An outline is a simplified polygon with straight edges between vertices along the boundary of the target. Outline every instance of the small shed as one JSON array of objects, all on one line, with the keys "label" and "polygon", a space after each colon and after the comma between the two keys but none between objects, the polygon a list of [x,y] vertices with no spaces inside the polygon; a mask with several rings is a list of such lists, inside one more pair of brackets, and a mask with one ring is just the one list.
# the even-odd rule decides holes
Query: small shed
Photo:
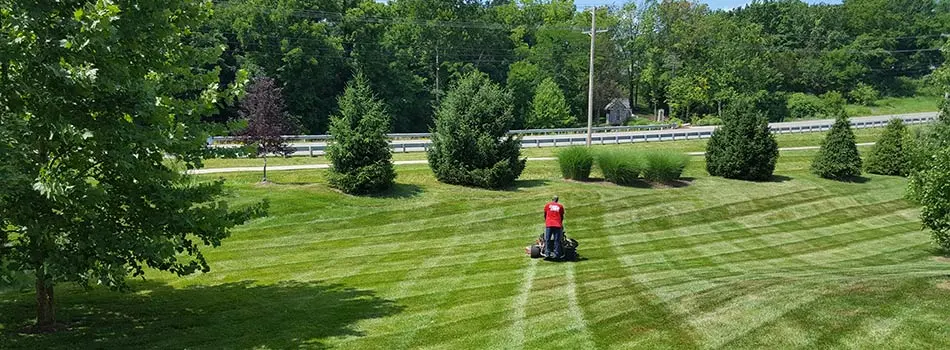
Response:
[{"label": "small shed", "polygon": [[629,99],[615,98],[604,108],[607,113],[607,123],[610,125],[623,125],[632,115],[632,108],[631,110]]}]

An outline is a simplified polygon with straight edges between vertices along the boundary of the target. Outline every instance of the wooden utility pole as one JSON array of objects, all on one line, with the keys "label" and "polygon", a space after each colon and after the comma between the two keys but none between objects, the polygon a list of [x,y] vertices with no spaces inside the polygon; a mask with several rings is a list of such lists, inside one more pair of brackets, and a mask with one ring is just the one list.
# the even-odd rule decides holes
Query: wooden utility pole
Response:
[{"label": "wooden utility pole", "polygon": [[441,90],[440,89],[440,67],[439,46],[437,42],[436,49],[436,64],[435,68],[436,82],[436,86],[435,90],[436,96],[436,104],[439,105],[440,103]]},{"label": "wooden utility pole", "polygon": [[592,16],[590,33],[591,39],[590,55],[589,66],[589,87],[588,120],[586,144],[590,148],[592,141],[592,126],[594,103],[594,61],[595,45],[596,23],[596,12],[597,8],[595,5],[592,9],[591,18]]}]

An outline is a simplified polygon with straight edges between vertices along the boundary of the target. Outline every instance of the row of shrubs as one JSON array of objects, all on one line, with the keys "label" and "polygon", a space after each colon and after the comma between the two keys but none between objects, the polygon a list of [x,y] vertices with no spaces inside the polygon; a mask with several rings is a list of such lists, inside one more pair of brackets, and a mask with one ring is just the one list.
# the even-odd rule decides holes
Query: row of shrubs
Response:
[{"label": "row of shrubs", "polygon": [[558,153],[558,159],[562,175],[566,179],[588,181],[595,163],[607,181],[620,185],[631,185],[642,179],[655,182],[666,182],[676,180],[680,178],[689,161],[689,157],[685,154],[667,151],[652,151],[642,152],[626,150],[604,150],[596,153],[585,147],[570,147]]}]

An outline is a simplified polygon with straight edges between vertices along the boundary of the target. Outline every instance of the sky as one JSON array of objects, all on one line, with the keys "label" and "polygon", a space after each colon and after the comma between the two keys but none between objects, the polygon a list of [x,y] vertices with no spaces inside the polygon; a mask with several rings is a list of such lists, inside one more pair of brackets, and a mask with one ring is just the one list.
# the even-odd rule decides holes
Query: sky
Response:
[{"label": "sky", "polygon": [[[711,9],[730,9],[750,3],[752,0],[702,0],[702,2],[708,3]],[[574,0],[577,7],[585,7],[599,5],[606,5],[623,3],[625,1],[601,0]],[[803,0],[807,3],[814,4],[819,3],[840,4],[842,0]]]}]

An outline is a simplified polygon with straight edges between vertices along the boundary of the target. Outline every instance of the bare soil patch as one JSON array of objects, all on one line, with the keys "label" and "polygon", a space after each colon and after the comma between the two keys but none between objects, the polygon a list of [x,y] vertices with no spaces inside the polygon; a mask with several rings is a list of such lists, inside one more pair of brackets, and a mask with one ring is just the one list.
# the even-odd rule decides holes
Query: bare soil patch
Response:
[{"label": "bare soil patch", "polygon": [[940,282],[937,284],[937,288],[950,291],[950,280],[947,280]]},{"label": "bare soil patch", "polygon": [[933,258],[935,261],[945,263],[950,263],[950,257],[949,257],[938,256]]}]

